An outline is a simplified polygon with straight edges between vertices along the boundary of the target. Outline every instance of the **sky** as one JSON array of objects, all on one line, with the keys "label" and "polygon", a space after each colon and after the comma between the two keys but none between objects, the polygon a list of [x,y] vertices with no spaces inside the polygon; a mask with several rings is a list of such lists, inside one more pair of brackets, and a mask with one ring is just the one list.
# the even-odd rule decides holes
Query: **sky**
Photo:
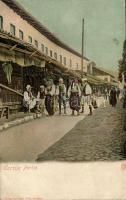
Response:
[{"label": "sky", "polygon": [[125,27],[124,24],[125,20],[124,5],[124,0],[17,0],[22,6],[53,33],[62,41],[79,52],[81,52],[82,24],[82,19],[85,18],[85,38],[84,55],[92,61],[93,61],[100,67],[114,71],[116,71],[118,67],[118,61],[122,56],[123,44],[125,32],[124,34]]}]

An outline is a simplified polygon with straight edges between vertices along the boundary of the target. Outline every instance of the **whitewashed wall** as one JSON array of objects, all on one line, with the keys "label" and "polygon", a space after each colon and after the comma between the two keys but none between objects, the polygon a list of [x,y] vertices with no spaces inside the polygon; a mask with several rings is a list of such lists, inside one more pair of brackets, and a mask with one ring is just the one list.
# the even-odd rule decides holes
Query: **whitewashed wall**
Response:
[{"label": "whitewashed wall", "polygon": [[[44,44],[45,47],[48,47],[48,51],[52,50],[53,52],[53,59],[54,57],[54,52],[56,52],[58,57],[58,61],[60,61],[60,55],[62,55],[62,57],[66,57],[66,67],[69,68],[70,68],[70,58],[72,61],[72,68],[70,69],[77,69],[76,67],[76,63],[78,63],[78,68],[80,71],[81,67],[81,58],[62,48],[52,42],[38,31],[33,27],[26,21],[24,20],[11,9],[4,3],[1,0],[0,3],[0,14],[3,18],[3,29],[8,32],[10,32],[10,24],[11,24],[15,25],[16,29],[16,37],[19,37],[19,29],[23,31],[24,35],[24,41],[28,42],[28,36],[31,36],[33,40],[33,46],[34,44],[34,40],[37,40],[38,42],[38,49],[41,50],[41,44]],[[84,71],[87,72],[87,67],[88,61],[84,59]],[[50,55],[49,53],[48,55]]]},{"label": "whitewashed wall", "polygon": [[111,76],[109,75],[97,75],[97,77],[103,80],[107,80],[110,84],[111,80]]}]

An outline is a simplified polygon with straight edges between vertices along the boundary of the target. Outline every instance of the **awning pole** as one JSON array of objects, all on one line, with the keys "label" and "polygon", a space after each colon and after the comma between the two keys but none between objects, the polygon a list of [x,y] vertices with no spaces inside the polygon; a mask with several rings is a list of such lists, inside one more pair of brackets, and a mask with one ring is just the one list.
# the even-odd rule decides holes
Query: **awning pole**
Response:
[{"label": "awning pole", "polygon": [[83,66],[84,52],[84,19],[83,17],[82,24],[82,50],[81,55],[82,53],[81,57],[82,55],[81,60],[81,75],[83,78]]},{"label": "awning pole", "polygon": [[126,39],[126,0],[125,1],[125,41]]}]

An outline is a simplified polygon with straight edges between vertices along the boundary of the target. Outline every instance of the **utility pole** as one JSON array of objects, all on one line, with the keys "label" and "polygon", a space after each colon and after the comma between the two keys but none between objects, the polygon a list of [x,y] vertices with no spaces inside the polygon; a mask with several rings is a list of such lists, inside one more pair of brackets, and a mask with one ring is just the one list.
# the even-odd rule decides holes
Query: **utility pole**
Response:
[{"label": "utility pole", "polygon": [[125,41],[126,39],[126,0],[125,1]]},{"label": "utility pole", "polygon": [[[82,45],[81,58],[81,75],[83,78],[83,65],[84,51],[84,19],[83,17],[82,24]],[[125,0],[125,1],[126,1],[126,0]]]}]

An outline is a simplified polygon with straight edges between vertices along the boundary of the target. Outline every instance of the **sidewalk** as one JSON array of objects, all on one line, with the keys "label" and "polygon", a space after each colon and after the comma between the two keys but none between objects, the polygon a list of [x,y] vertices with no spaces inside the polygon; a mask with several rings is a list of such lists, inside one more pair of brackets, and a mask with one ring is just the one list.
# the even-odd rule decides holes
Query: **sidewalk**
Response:
[{"label": "sidewalk", "polygon": [[[0,120],[0,132],[5,130],[6,129],[11,128],[11,127],[19,125],[30,121],[35,119],[43,117],[47,117],[48,115],[48,114],[46,111],[44,116],[40,115],[42,114],[29,113],[26,113],[20,112],[15,114],[10,115],[9,119],[4,118]],[[103,102],[103,98],[98,98],[97,102],[98,104],[98,108]],[[69,104],[67,104],[67,115],[70,115],[71,113],[71,111],[69,107]],[[85,109],[84,114],[88,114],[89,112],[88,106],[86,105],[85,104]],[[59,114],[58,113],[58,112],[56,112],[54,116]]]}]

